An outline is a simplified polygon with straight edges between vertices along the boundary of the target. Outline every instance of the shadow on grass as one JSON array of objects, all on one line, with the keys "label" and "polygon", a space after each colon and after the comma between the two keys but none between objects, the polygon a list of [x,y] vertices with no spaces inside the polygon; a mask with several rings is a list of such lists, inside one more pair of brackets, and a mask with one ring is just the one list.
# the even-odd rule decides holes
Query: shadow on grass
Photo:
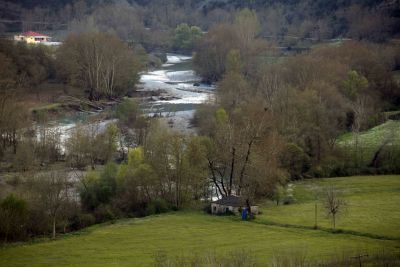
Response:
[{"label": "shadow on grass", "polygon": [[46,235],[38,236],[33,237],[24,241],[21,241],[9,243],[0,243],[0,249],[3,249],[11,247],[22,246],[27,246],[41,243],[52,242],[66,239],[77,236],[82,236],[87,235],[91,233],[98,228],[102,227],[103,226],[111,225],[115,223],[115,221],[110,221],[98,224],[97,224],[84,228],[81,229],[77,231],[73,231],[68,233],[58,233],[56,234],[56,238],[54,239],[49,235],[51,234]]},{"label": "shadow on grass", "polygon": [[298,229],[320,231],[333,234],[343,234],[356,236],[360,237],[364,237],[381,240],[400,240],[400,238],[396,237],[387,236],[383,235],[379,235],[370,233],[360,232],[351,230],[339,229],[334,229],[322,227],[315,228],[314,226],[295,225],[291,224],[283,224],[265,220],[261,221],[259,220],[255,220],[251,222],[255,223],[265,225],[281,227],[286,228]]}]

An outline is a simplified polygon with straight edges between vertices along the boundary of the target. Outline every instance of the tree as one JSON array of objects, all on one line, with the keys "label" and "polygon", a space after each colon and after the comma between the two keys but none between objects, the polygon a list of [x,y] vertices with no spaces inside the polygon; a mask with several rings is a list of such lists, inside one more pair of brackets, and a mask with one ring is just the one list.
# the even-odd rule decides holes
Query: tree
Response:
[{"label": "tree", "polygon": [[219,195],[224,196],[228,196],[234,194],[246,196],[250,199],[273,192],[275,188],[275,184],[282,176],[279,166],[278,161],[279,156],[282,145],[279,138],[272,129],[273,121],[268,111],[262,108],[259,104],[251,103],[243,104],[243,103],[229,113],[222,108],[217,111],[216,115],[214,130],[210,135],[208,141],[204,143],[207,148],[206,156],[209,169],[209,176]]},{"label": "tree", "polygon": [[117,143],[119,132],[118,128],[113,124],[108,124],[105,129],[102,129],[98,123],[92,123],[85,126],[79,125],[72,130],[70,136],[66,141],[66,157],[68,162],[75,168],[83,168],[89,165],[94,169],[95,169],[96,164],[104,164],[112,158],[117,150]]},{"label": "tree", "polygon": [[227,58],[230,51],[238,50],[243,66],[242,72],[245,74],[250,74],[256,69],[255,64],[259,59],[259,55],[266,51],[268,47],[267,43],[258,36],[260,30],[260,26],[256,12],[245,9],[237,13],[233,24],[220,24],[213,27],[201,38],[195,50],[194,62],[194,67],[197,73],[210,82],[219,81],[227,70]]},{"label": "tree", "polygon": [[181,208],[193,199],[199,199],[204,194],[207,181],[207,168],[205,140],[207,138],[186,136],[172,131],[164,126],[157,124],[153,124],[150,129],[144,148],[146,162],[151,166],[154,171],[156,179],[156,184],[153,188],[158,192],[160,197],[167,201],[176,208]]},{"label": "tree", "polygon": [[132,88],[138,80],[138,73],[141,67],[137,57],[129,47],[118,38],[108,34],[96,33],[89,33],[91,34],[70,35],[58,50],[57,59],[59,70],[59,76],[67,82],[75,86],[81,87],[89,92],[89,99],[94,100],[103,97],[111,98],[122,95]]},{"label": "tree", "polygon": [[222,80],[219,85],[219,89],[217,92],[218,100],[223,108],[229,111],[231,111],[247,101],[250,96],[250,85],[245,77],[242,72],[243,68],[242,62],[239,50],[230,50],[227,56],[226,71]]},{"label": "tree", "polygon": [[13,237],[19,234],[23,231],[25,220],[27,216],[27,205],[26,201],[17,197],[13,194],[10,194],[0,202],[0,232],[4,237],[4,242],[7,243],[9,236]]},{"label": "tree", "polygon": [[209,30],[201,39],[196,47],[193,62],[195,71],[205,79],[208,81],[213,82],[219,80],[225,72],[226,59],[230,50],[239,49],[239,44],[237,35],[233,27],[227,24],[223,24],[221,25],[217,25]]},{"label": "tree", "polygon": [[56,228],[57,222],[63,214],[62,213],[66,206],[69,201],[69,197],[71,186],[70,182],[68,181],[68,177],[67,173],[59,171],[51,171],[46,173],[43,173],[34,178],[32,182],[32,189],[34,193],[34,197],[36,202],[45,210],[51,221],[52,229],[52,237],[55,238],[56,236]]},{"label": "tree", "polygon": [[351,109],[353,113],[353,118],[352,129],[355,138],[354,142],[355,150],[355,165],[358,169],[361,160],[360,158],[362,154],[360,150],[360,142],[359,137],[360,131],[364,125],[366,121],[371,108],[371,102],[366,90],[368,86],[368,80],[363,76],[359,74],[355,71],[350,71],[347,78],[344,83],[345,93],[351,103]]},{"label": "tree", "polygon": [[158,198],[160,194],[159,190],[161,177],[157,177],[155,171],[146,159],[143,147],[137,147],[129,151],[128,158],[128,162],[120,165],[117,176],[117,189],[118,193],[115,201],[120,209],[129,214],[145,215],[144,206],[148,206],[150,202]]},{"label": "tree", "polygon": [[[23,83],[23,79],[25,76],[24,70],[19,67],[15,62],[21,60],[12,57],[14,54],[16,48],[12,45],[6,42],[7,43],[0,42],[0,142],[1,140],[0,149],[0,157],[2,157],[7,149],[11,146],[13,154],[17,154],[17,147],[24,129],[29,127],[28,112],[26,106],[20,103],[18,93]],[[2,50],[7,53],[8,54],[3,54]],[[25,50],[20,51],[24,54]]]},{"label": "tree", "polygon": [[328,216],[332,218],[332,221],[333,229],[336,229],[336,225],[337,217],[341,212],[342,214],[344,210],[347,205],[346,201],[342,198],[338,189],[333,186],[330,186],[324,190],[324,206]]},{"label": "tree", "polygon": [[245,8],[238,13],[235,18],[234,26],[239,38],[241,47],[241,51],[245,51],[251,49],[252,44],[257,36],[260,32],[261,26],[257,16],[256,12]]},{"label": "tree", "polygon": [[177,26],[175,30],[173,42],[173,47],[177,49],[181,49],[185,51],[191,51],[200,39],[202,35],[202,32],[200,28],[196,26],[190,26],[186,23],[182,23]]},{"label": "tree", "polygon": [[36,161],[34,147],[34,143],[30,141],[21,143],[18,146],[17,151],[15,155],[13,163],[14,169],[25,172],[30,170],[34,168]]},{"label": "tree", "polygon": [[125,156],[124,152],[125,148],[129,149],[131,147],[143,145],[146,138],[147,131],[149,124],[149,120],[148,116],[144,115],[137,102],[133,100],[129,99],[125,99],[121,104],[119,104],[116,110],[116,116],[118,120],[117,124],[119,128],[121,133],[121,137],[120,144],[123,151],[123,159]]}]

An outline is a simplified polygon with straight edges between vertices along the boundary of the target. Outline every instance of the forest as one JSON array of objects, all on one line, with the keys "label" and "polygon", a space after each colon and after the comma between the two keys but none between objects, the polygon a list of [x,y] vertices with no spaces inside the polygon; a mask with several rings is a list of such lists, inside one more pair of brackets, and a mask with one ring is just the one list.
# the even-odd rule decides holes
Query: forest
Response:
[{"label": "forest", "polygon": [[[117,1],[106,0],[22,1],[0,1],[0,147],[0,236],[4,244],[49,236],[53,238],[97,224],[114,222],[124,218],[138,218],[164,213],[210,211],[210,201],[231,196],[241,196],[248,207],[259,202],[301,206],[303,199],[295,200],[289,192],[294,183],[304,190],[299,195],[310,189],[302,183],[347,177],[353,183],[356,176],[398,175],[400,171],[400,57],[399,24],[400,6],[398,1],[310,1],[306,0],[200,1],[185,0]],[[62,43],[58,46],[32,45],[12,40],[13,34],[26,31],[44,32]],[[335,188],[326,187],[323,199],[345,206]],[[333,217],[333,234],[335,230],[336,211],[331,205],[327,215]],[[184,114],[190,115],[185,126],[176,126]],[[262,213],[253,215],[258,224],[266,216]],[[262,210],[268,213],[275,210],[266,204]],[[202,101],[184,102],[200,95]],[[63,123],[73,118],[73,124]]]}]

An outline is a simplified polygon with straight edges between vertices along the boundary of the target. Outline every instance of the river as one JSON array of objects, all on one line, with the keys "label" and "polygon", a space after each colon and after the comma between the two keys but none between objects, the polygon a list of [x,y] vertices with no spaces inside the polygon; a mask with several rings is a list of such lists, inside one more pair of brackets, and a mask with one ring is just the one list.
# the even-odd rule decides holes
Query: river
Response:
[{"label": "river", "polygon": [[[189,56],[174,54],[167,54],[167,62],[159,68],[142,73],[139,84],[137,86],[139,92],[154,92],[154,96],[140,99],[139,100],[144,111],[148,116],[161,116],[172,129],[186,133],[193,132],[190,122],[198,105],[214,99],[214,86],[201,83],[201,78],[192,70],[192,58]],[[88,119],[99,113],[93,113],[81,112],[50,123],[50,130],[57,131],[60,136],[62,147],[70,135],[71,131],[79,124],[85,125],[96,124],[99,131],[103,131],[109,123],[115,122],[115,119],[99,120],[91,123]]]},{"label": "river", "polygon": [[174,128],[180,131],[190,131],[190,121],[198,105],[213,100],[215,87],[201,83],[201,78],[192,70],[192,58],[188,56],[173,54],[167,54],[167,62],[159,69],[148,72],[142,74],[140,80],[139,91],[145,91],[162,92],[158,97],[153,97],[148,105],[146,105],[145,111],[151,116],[155,114],[168,118],[170,127]]}]

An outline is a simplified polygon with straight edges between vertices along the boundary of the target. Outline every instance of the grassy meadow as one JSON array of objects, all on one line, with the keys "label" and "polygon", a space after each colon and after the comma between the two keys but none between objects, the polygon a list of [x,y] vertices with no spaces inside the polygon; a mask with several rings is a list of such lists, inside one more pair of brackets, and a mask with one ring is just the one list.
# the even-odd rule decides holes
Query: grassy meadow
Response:
[{"label": "grassy meadow", "polygon": [[[155,255],[163,253],[172,257],[191,257],[195,255],[225,255],[240,250],[250,251],[261,265],[267,263],[278,253],[300,253],[311,259],[329,258],[332,254],[346,251],[349,255],[382,249],[400,251],[400,212],[398,206],[400,199],[400,176],[368,176],[362,177],[334,178],[299,182],[293,185],[293,195],[296,200],[294,204],[277,206],[271,202],[263,203],[262,214],[253,222],[243,222],[238,217],[224,216],[213,216],[197,211],[184,211],[137,219],[124,219],[112,224],[97,225],[74,234],[65,235],[54,241],[40,240],[35,242],[10,245],[0,249],[0,266],[150,266],[155,264]],[[344,197],[348,203],[346,214],[339,218],[337,227],[344,230],[340,233],[334,233],[324,228],[330,228],[330,223],[321,209],[317,218],[322,229],[314,230],[314,193],[317,188],[333,184],[344,191]]]},{"label": "grassy meadow", "polygon": [[[374,154],[382,145],[386,143],[386,147],[395,146],[400,146],[400,121],[388,120],[388,121],[359,134],[359,150],[362,156],[361,160],[366,166],[373,160]],[[353,133],[350,132],[343,135],[337,140],[337,144],[341,147],[345,148],[350,154],[355,152],[355,141],[356,139]]]},{"label": "grassy meadow", "polygon": [[258,216],[256,221],[261,223],[280,224],[287,224],[294,227],[314,227],[315,223],[315,205],[317,202],[317,223],[320,228],[329,230],[332,226],[332,222],[327,216],[322,202],[323,194],[323,188],[328,187],[333,185],[342,192],[342,197],[347,202],[343,214],[339,214],[336,224],[337,229],[344,231],[352,232],[356,235],[373,236],[377,238],[388,239],[400,239],[400,209],[398,205],[400,202],[400,176],[393,175],[391,176],[360,176],[337,178],[316,179],[299,182],[292,185],[293,195],[296,203],[289,205],[282,205],[276,206],[276,203],[269,202],[263,205],[262,214]]}]

